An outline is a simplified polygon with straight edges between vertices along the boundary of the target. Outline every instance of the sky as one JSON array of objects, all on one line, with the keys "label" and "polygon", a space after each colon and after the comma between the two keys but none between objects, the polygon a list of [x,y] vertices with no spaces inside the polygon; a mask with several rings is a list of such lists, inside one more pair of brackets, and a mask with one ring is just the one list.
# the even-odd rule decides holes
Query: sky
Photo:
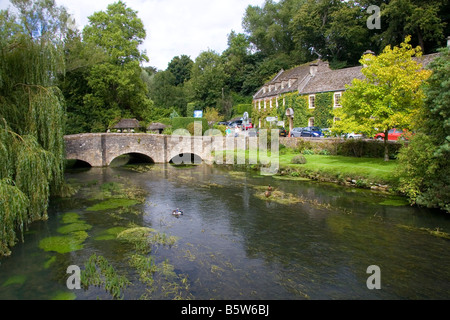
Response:
[{"label": "sky", "polygon": [[[170,62],[175,56],[188,55],[193,61],[202,51],[213,50],[220,54],[227,48],[227,41],[228,35],[233,30],[238,33],[243,32],[242,23],[246,8],[250,5],[257,6],[262,6],[266,0],[122,0],[130,8],[138,12],[138,17],[143,21],[147,35],[141,49],[146,51],[150,61],[147,65],[153,66],[160,70],[165,70]],[[98,11],[106,11],[108,5],[119,0],[55,0],[58,6],[64,6],[75,19],[77,25],[80,30],[88,23],[88,17]],[[0,0],[0,9],[7,9],[10,5],[9,0]]]}]

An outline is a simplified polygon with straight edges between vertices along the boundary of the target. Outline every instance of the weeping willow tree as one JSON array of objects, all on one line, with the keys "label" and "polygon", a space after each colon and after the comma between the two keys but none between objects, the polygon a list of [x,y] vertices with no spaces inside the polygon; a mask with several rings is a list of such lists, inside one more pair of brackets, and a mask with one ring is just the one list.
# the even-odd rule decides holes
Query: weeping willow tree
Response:
[{"label": "weeping willow tree", "polygon": [[64,71],[64,62],[61,42],[56,35],[62,30],[62,22],[55,17],[63,17],[64,10],[56,7],[53,1],[45,0],[11,0],[18,10],[18,14],[13,14],[9,10],[0,12],[0,256],[11,254],[10,248],[18,241],[23,239],[23,229],[33,221],[48,219],[47,210],[50,196],[59,194],[63,185],[64,161],[64,142],[63,138],[65,119],[64,100],[60,91],[55,85],[58,74]]}]

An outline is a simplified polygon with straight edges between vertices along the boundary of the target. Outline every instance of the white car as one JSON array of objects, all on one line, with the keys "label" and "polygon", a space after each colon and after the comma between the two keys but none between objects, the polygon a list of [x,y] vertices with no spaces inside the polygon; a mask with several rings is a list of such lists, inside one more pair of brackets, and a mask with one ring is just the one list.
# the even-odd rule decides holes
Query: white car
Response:
[{"label": "white car", "polygon": [[347,138],[352,139],[360,139],[364,138],[364,135],[362,134],[357,134],[353,132],[348,134],[347,133]]}]

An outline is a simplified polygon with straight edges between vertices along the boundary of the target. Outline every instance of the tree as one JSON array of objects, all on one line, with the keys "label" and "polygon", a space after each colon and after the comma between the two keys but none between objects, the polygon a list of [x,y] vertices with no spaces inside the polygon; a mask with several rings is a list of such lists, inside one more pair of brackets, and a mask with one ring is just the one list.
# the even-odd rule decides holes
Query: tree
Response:
[{"label": "tree", "polygon": [[429,52],[428,45],[433,49],[445,38],[443,32],[445,25],[442,15],[441,9],[447,1],[443,0],[419,1],[421,0],[392,0],[382,6],[381,14],[386,21],[387,28],[380,35],[381,45],[397,44],[403,40],[408,35],[413,35],[416,42],[421,47],[423,52]]},{"label": "tree", "polygon": [[409,196],[411,203],[429,207],[440,208],[450,213],[450,105],[450,49],[446,48],[440,51],[441,55],[430,64],[430,68],[433,72],[426,84],[424,89],[426,96],[425,102],[420,114],[419,125],[417,129],[419,133],[413,137],[410,143],[400,151],[399,157],[400,165],[400,190]]},{"label": "tree", "polygon": [[146,34],[142,21],[137,17],[137,13],[120,1],[108,6],[106,12],[96,12],[89,19],[89,24],[83,29],[83,41],[92,46],[101,48],[107,57],[105,60],[90,67],[86,80],[90,90],[83,98],[83,102],[89,110],[90,115],[95,124],[90,129],[94,131],[103,131],[121,117],[135,117],[141,120],[149,120],[151,116],[152,101],[147,97],[147,88],[141,76],[142,70],[139,63],[149,60],[144,53],[139,50],[139,46],[145,38]]},{"label": "tree", "polygon": [[179,86],[183,84],[191,78],[191,72],[193,64],[193,62],[188,55],[181,55],[181,56],[177,56],[172,59],[168,66],[167,71],[170,71],[174,76],[175,77],[175,81],[174,85]]},{"label": "tree", "polygon": [[294,14],[290,27],[295,43],[305,62],[317,59],[319,55],[322,60],[329,60],[331,66],[342,67],[348,64],[352,66],[357,64],[362,53],[369,48],[375,47],[371,40],[371,35],[366,25],[366,21],[368,16],[366,11],[367,7],[362,1],[349,1],[323,0],[317,1],[313,0],[309,0]]},{"label": "tree", "polygon": [[[191,79],[189,82],[189,89],[192,95],[190,100],[197,102],[196,106],[202,109],[219,105],[220,105],[221,98],[223,100],[227,75],[224,70],[223,62],[220,55],[213,51],[210,50],[202,52],[196,59],[192,70]],[[221,112],[226,111],[222,108]]]},{"label": "tree", "polygon": [[266,0],[263,7],[253,6],[248,6],[242,23],[244,29],[249,36],[250,42],[261,52],[266,56],[270,56],[282,53],[289,55],[292,53],[295,54],[296,49],[291,32],[290,25],[293,16],[303,4],[306,0],[282,0],[277,3],[271,0]]},{"label": "tree", "polygon": [[[47,209],[50,195],[59,195],[63,188],[64,174],[64,136],[65,113],[64,100],[60,91],[55,85],[58,75],[64,71],[63,48],[60,38],[51,34],[48,30],[62,30],[60,37],[64,38],[65,22],[58,20],[58,12],[64,12],[62,8],[56,7],[54,1],[11,1],[20,8],[17,16],[8,11],[0,11],[0,161],[1,165],[0,173],[0,256],[10,254],[10,248],[21,238],[16,232],[22,232],[24,227],[34,221],[48,218]],[[56,13],[42,16],[42,12]]]},{"label": "tree", "polygon": [[185,89],[183,85],[176,86],[176,78],[169,70],[157,72],[151,79],[149,83],[149,96],[152,100],[156,108],[160,108],[169,110],[174,107],[178,112],[185,114],[187,102],[186,98]]},{"label": "tree", "polygon": [[388,146],[388,132],[391,128],[398,127],[406,129],[413,129],[416,120],[423,104],[424,94],[421,86],[431,73],[429,70],[425,70],[420,63],[413,58],[422,56],[420,47],[413,48],[409,43],[410,37],[409,35],[399,47],[387,46],[381,54],[377,56],[370,54],[365,54],[359,62],[364,65],[362,72],[365,78],[361,80],[355,78],[342,97],[342,108],[337,108],[334,115],[342,120],[335,123],[333,130],[337,132],[363,132],[372,137],[377,130],[385,133],[385,160],[389,161]]}]

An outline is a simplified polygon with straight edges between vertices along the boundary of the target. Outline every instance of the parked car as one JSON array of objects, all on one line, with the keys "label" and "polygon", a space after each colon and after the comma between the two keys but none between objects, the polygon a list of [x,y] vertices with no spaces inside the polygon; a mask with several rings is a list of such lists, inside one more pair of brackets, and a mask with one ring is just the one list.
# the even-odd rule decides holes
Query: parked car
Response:
[{"label": "parked car", "polygon": [[322,131],[319,127],[315,126],[310,126],[303,129],[306,129],[312,132],[317,133],[319,137],[325,136],[324,135]]},{"label": "parked car", "polygon": [[244,121],[240,120],[234,120],[236,121],[229,122],[229,126],[233,128],[237,126],[237,127],[241,127],[242,126],[242,122]]},{"label": "parked car", "polygon": [[317,138],[322,136],[318,133],[319,132],[313,131],[307,128],[303,128],[303,129],[300,134],[300,137],[313,137]]},{"label": "parked car", "polygon": [[351,139],[362,139],[366,137],[362,134],[351,132],[353,133],[350,133],[346,134],[346,138]]},{"label": "parked car", "polygon": [[[392,141],[403,140],[407,140],[410,133],[409,133],[405,130],[400,129],[396,128],[394,128],[388,131],[388,140]],[[374,138],[380,140],[384,140],[385,134],[383,133],[377,133]]]},{"label": "parked car", "polygon": [[251,122],[249,122],[249,123],[243,126],[244,131],[245,130],[248,130],[253,128],[253,126]]},{"label": "parked car", "polygon": [[290,135],[292,137],[299,137],[301,136],[301,132],[302,132],[304,128],[296,127],[291,130]]},{"label": "parked car", "polygon": [[286,137],[287,136],[287,132],[284,127],[280,127],[278,128],[280,131],[279,135],[283,137]]}]

